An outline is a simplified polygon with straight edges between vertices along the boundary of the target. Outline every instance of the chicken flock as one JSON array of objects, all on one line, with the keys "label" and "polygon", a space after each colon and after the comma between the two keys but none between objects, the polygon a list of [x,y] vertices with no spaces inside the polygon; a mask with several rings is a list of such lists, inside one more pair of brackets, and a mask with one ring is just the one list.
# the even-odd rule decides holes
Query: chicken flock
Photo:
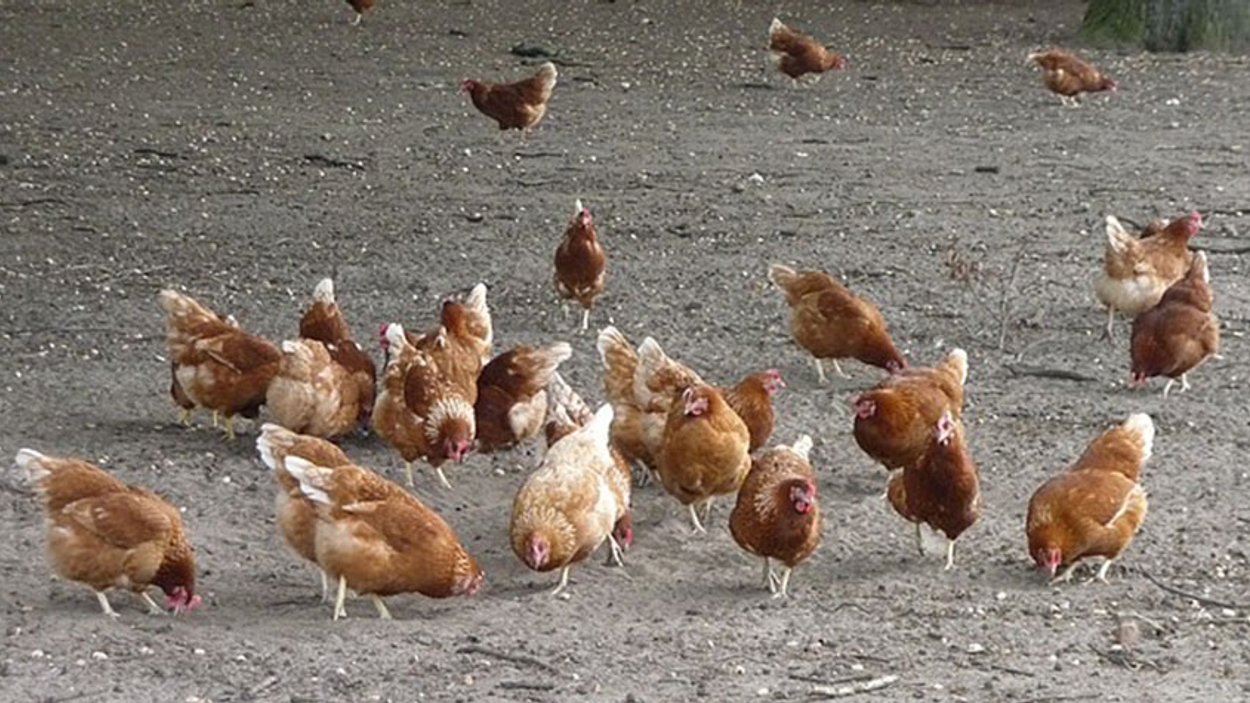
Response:
[{"label": "chicken flock", "polygon": [[[416,496],[413,463],[423,461],[448,488],[448,472],[472,453],[501,452],[534,440],[546,446],[540,462],[517,489],[510,514],[508,542],[519,561],[534,572],[559,572],[554,593],[568,588],[570,571],[607,543],[609,562],[621,566],[633,541],[633,487],[654,480],[685,509],[695,535],[716,524],[716,498],[732,502],[727,524],[736,544],[763,562],[763,586],[779,597],[788,596],[792,571],[817,549],[822,533],[820,499],[809,434],[770,447],[775,421],[773,397],[787,385],[775,369],[754,369],[728,386],[710,382],[648,337],[636,344],[611,325],[597,335],[605,401],[595,409],[559,373],[574,351],[566,341],[496,352],[486,285],[448,296],[422,332],[391,320],[375,326],[382,365],[354,339],[329,278],[317,282],[293,338],[274,344],[179,290],[161,290],[172,397],[185,425],[199,408],[234,441],[236,416],[255,419],[268,408],[255,443],[260,462],[274,475],[276,528],[293,553],[316,567],[334,620],[344,616],[347,590],[372,600],[381,618],[391,618],[383,598],[411,592],[437,598],[476,594],[486,578],[449,523]],[[773,263],[764,271],[789,308],[789,329],[796,345],[812,357],[819,383],[826,382],[824,360],[849,379],[838,362],[853,359],[882,370],[884,378],[850,397],[851,440],[886,471],[884,497],[902,519],[947,537],[946,570],[954,567],[956,541],[981,518],[980,482],[961,412],[970,371],[967,352],[956,348],[927,366],[910,363],[893,344],[883,311],[825,272]],[[161,588],[166,607],[180,613],[198,607],[195,554],[178,510],[153,492],[125,484],[85,461],[22,449],[15,459],[44,503],[49,563],[60,576],[92,587],[105,614],[117,616],[104,591],[128,588],[153,612],[166,612],[146,591]],[[1130,386],[1160,375],[1188,390],[1188,374],[1220,350],[1207,257],[1188,248],[1204,221],[1196,211],[1130,234],[1116,217],[1107,216],[1104,263],[1093,290],[1107,311],[1106,337],[1113,338],[1116,311],[1133,319],[1130,343]],[[1148,509],[1140,472],[1152,453],[1155,430],[1151,417],[1136,412],[1091,440],[1083,454],[1037,489],[1028,503],[1024,537],[1030,559],[1054,581],[1067,579],[1081,560],[1101,557],[1100,580],[1130,544]],[[581,330],[586,331],[607,281],[607,258],[589,209],[579,200],[553,256],[555,294],[582,308]],[[531,77],[507,85],[466,79],[461,86],[477,109],[506,128],[529,133],[544,117],[558,74],[548,62]],[[846,67],[846,58],[774,19],[767,36],[778,71],[795,80]],[[1042,68],[1045,85],[1069,105],[1082,93],[1116,89],[1116,82],[1067,51],[1056,49],[1028,55]],[[356,463],[333,441],[355,433],[372,434],[392,448],[404,470],[406,487]],[[349,0],[359,19],[373,0]]]}]

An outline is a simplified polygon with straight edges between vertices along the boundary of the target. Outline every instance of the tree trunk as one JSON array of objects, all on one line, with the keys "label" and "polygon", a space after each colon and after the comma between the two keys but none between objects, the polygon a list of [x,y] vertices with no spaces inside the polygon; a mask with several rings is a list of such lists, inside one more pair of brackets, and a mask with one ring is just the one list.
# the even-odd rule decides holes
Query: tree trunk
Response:
[{"label": "tree trunk", "polygon": [[1183,52],[1196,49],[1243,51],[1250,47],[1250,3],[1245,0],[1091,0],[1083,21],[1082,31],[1087,37],[1139,43],[1151,51]]}]

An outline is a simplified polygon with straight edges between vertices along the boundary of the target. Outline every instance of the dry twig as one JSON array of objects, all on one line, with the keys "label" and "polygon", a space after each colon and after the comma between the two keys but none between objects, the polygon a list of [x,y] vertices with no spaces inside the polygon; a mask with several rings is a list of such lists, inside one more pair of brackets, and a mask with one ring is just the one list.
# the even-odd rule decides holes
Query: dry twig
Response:
[{"label": "dry twig", "polygon": [[478,645],[469,645],[456,649],[457,654],[477,654],[517,664],[522,664],[537,668],[552,674],[559,674],[558,670],[553,666],[534,658],[523,655],[516,655]]},{"label": "dry twig", "polygon": [[1250,610],[1250,606],[1222,601],[1186,591],[1167,584],[1162,582],[1143,569],[1138,569],[1139,573],[1149,581],[1161,589],[1172,594],[1191,599],[1201,604],[1216,607],[1235,610]]},{"label": "dry twig", "polygon": [[900,679],[897,675],[885,675],[867,680],[839,686],[814,686],[811,693],[814,697],[822,699],[844,698],[885,688],[895,683]]}]

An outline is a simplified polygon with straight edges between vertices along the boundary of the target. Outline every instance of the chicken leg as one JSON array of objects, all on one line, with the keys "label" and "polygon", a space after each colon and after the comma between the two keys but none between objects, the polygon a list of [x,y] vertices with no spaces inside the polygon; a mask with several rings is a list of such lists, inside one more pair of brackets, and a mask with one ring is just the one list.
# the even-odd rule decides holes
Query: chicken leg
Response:
[{"label": "chicken leg", "polygon": [[1073,571],[1076,567],[1078,562],[1073,562],[1064,569],[1064,571],[1049,581],[1049,585],[1056,585],[1060,583],[1065,583],[1071,580]]},{"label": "chicken leg", "polygon": [[114,611],[106,595],[103,591],[95,591],[99,603],[104,614],[116,619],[119,617],[118,613]]},{"label": "chicken leg", "polygon": [[323,570],[319,569],[321,584],[321,603],[328,603],[330,600],[329,592],[330,590],[328,574]]},{"label": "chicken leg", "polygon": [[1114,336],[1113,331],[1114,325],[1115,311],[1115,307],[1108,306],[1108,317],[1106,326],[1102,337],[1109,342],[1114,342]]},{"label": "chicken leg", "polygon": [[141,591],[136,593],[136,595],[145,605],[150,615],[166,615],[165,610],[160,607],[150,596],[147,592]]},{"label": "chicken leg", "polygon": [[393,619],[387,607],[381,597],[375,594],[370,594],[369,596],[378,612],[380,619],[385,620],[391,620]]},{"label": "chicken leg", "polygon": [[226,415],[224,422],[225,434],[227,441],[234,442],[237,438],[237,437],[234,425],[234,415]]},{"label": "chicken leg", "polygon": [[608,538],[610,546],[610,551],[608,565],[614,565],[619,567],[623,567],[623,550],[613,535],[609,534]]},{"label": "chicken leg", "polygon": [[184,427],[189,427],[193,410],[189,408],[180,408],[178,419],[178,422]]},{"label": "chicken leg", "polygon": [[954,559],[956,540],[949,540],[947,548],[946,563],[944,567],[945,572],[951,570],[954,566]]},{"label": "chicken leg", "polygon": [[405,461],[404,466],[406,480],[409,487],[415,487],[412,468],[412,462],[408,461]]},{"label": "chicken leg", "polygon": [[584,308],[581,326],[581,332],[585,332],[589,329],[590,308]]},{"label": "chicken leg", "polygon": [[788,585],[792,572],[792,568],[788,566],[784,566],[781,571],[778,588],[773,594],[773,598],[788,598]]},{"label": "chicken leg", "polygon": [[442,468],[443,467],[436,467],[436,472],[439,480],[442,486],[446,489],[451,490],[452,486],[446,476]]},{"label": "chicken leg", "polygon": [[827,382],[826,376],[823,367],[823,363],[821,359],[817,357],[813,357],[814,365],[815,365],[818,376],[819,383],[823,385]]},{"label": "chicken leg", "polygon": [[690,503],[688,507],[693,526],[693,534],[706,534],[707,531],[701,522],[698,515],[696,507],[696,503]]},{"label": "chicken leg", "polygon": [[347,617],[345,610],[344,603],[346,596],[346,581],[344,576],[340,575],[338,581],[337,595],[335,601],[333,615],[333,620],[337,621],[340,617],[345,618]]},{"label": "chicken leg", "polygon": [[1104,583],[1109,583],[1106,577],[1109,569],[1111,566],[1114,560],[1110,559],[1106,559],[1101,566],[1096,575],[1095,579]]},{"label": "chicken leg", "polygon": [[920,556],[925,556],[926,552],[925,553],[922,525],[920,522],[916,522],[916,545]]},{"label": "chicken leg", "polygon": [[560,579],[558,585],[550,593],[551,596],[557,596],[565,590],[568,584],[571,567],[566,565],[562,570]]},{"label": "chicken leg", "polygon": [[779,582],[778,578],[772,567],[770,558],[764,557],[763,582],[763,586],[768,589],[771,593],[776,593]]},{"label": "chicken leg", "polygon": [[351,26],[358,26],[362,20],[363,14],[358,12],[350,23]]}]

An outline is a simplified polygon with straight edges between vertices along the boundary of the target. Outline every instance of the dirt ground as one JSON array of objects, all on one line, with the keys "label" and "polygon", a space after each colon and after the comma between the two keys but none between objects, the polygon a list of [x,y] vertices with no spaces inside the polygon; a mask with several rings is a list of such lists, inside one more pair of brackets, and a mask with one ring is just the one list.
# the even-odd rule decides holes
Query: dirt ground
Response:
[{"label": "dirt ground", "polygon": [[[355,28],[342,2],[292,0],[0,0],[0,456],[24,447],[85,457],[184,506],[207,607],[186,618],[152,618],[123,593],[112,597],[121,620],[105,619],[87,589],[49,577],[39,507],[12,467],[2,475],[0,699],[209,701],[532,700],[643,701],[808,699],[816,686],[894,677],[858,698],[997,701],[1087,700],[1230,701],[1250,698],[1250,528],[1247,407],[1250,63],[1244,59],[1089,51],[1122,86],[1068,110],[1042,88],[1025,52],[1072,37],[1081,2],[589,2],[382,2]],[[311,568],[287,552],[273,528],[271,479],[254,455],[251,429],[233,445],[201,422],[190,430],[174,425],[156,291],[177,285],[271,339],[289,336],[317,278],[333,273],[348,318],[371,347],[378,322],[428,326],[443,293],[487,282],[499,345],[568,339],[577,351],[564,372],[592,401],[602,398],[593,334],[576,335],[550,289],[551,255],[577,197],[594,211],[611,263],[609,287],[592,325],[617,324],[633,339],[652,334],[673,354],[722,382],[770,365],[785,374],[776,442],[811,433],[825,517],[821,549],[796,572],[788,602],[759,590],[759,567],[732,543],[722,501],[709,537],[689,537],[684,513],[654,485],[636,492],[636,540],[624,570],[602,566],[602,553],[575,570],[569,600],[549,597],[552,576],[529,573],[506,545],[511,497],[537,459],[533,448],[471,459],[453,470],[450,493],[425,470],[416,488],[454,527],[487,571],[487,587],[474,599],[393,598],[394,622],[379,622],[367,601],[349,602],[350,619],[332,624]],[[956,345],[970,352],[968,435],[983,478],[984,517],[963,539],[956,570],[942,572],[942,537],[917,556],[910,527],[881,500],[885,477],[853,444],[846,399],[880,374],[856,363],[824,387],[786,334],[782,301],[764,277],[771,260],[829,269],[880,305],[907,357],[928,364]],[[1107,212],[1143,220],[1202,210],[1225,355],[1193,374],[1193,391],[1163,400],[1158,380],[1145,392],[1127,391],[1127,325],[1112,344],[1098,338],[1104,317],[1091,296]],[[1074,458],[1093,435],[1138,410],[1157,420],[1156,453],[1143,474],[1152,504],[1142,531],[1106,584],[1047,587],[1026,557],[1022,519],[1031,490]],[[534,62],[509,53],[518,43],[556,51],[561,75],[547,118],[528,143],[497,130],[456,91],[462,77],[521,77]],[[775,13],[848,52],[850,69],[798,88],[765,69],[764,31]],[[377,440],[357,439],[345,447],[360,463],[398,475],[399,460]],[[1136,626],[1140,640],[1120,648],[1121,623]]]}]

